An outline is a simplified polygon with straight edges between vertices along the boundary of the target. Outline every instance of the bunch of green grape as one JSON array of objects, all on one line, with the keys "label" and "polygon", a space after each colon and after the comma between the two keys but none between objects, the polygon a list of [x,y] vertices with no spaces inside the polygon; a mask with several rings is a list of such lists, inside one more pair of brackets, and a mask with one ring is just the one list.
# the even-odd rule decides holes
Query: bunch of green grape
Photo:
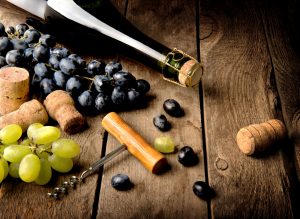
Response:
[{"label": "bunch of green grape", "polygon": [[52,176],[52,169],[59,172],[64,173],[69,172],[73,166],[73,158],[80,154],[80,146],[73,140],[64,138],[60,138],[61,133],[59,129],[53,126],[44,126],[39,123],[34,123],[27,128],[27,136],[22,140],[22,130],[19,125],[13,124],[7,126],[0,130],[0,139],[1,143],[0,148],[0,183],[9,175],[14,178],[19,178],[25,182],[34,182],[40,185],[44,185],[48,183]]}]

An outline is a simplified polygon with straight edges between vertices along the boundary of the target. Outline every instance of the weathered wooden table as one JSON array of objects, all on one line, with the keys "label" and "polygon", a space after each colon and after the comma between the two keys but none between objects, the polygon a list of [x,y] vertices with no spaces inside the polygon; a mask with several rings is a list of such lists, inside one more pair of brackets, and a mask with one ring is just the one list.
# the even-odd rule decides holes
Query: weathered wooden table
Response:
[{"label": "weathered wooden table", "polygon": [[[19,180],[7,179],[0,185],[0,218],[179,218],[299,218],[299,188],[300,171],[299,167],[300,155],[299,139],[300,85],[300,63],[299,56],[293,48],[288,29],[287,5],[282,1],[186,1],[174,0],[160,1],[140,0],[112,1],[133,24],[150,36],[171,48],[179,48],[202,61],[205,69],[203,79],[199,86],[185,89],[162,80],[160,75],[154,70],[138,62],[116,54],[112,57],[86,57],[107,60],[114,59],[120,61],[125,69],[132,73],[138,78],[144,78],[151,83],[150,96],[153,97],[147,108],[120,113],[125,120],[150,142],[161,133],[152,125],[152,118],[163,111],[162,102],[170,97],[179,101],[186,112],[183,118],[170,118],[173,127],[169,133],[175,140],[179,148],[185,145],[192,146],[200,158],[199,164],[193,167],[185,168],[177,162],[177,154],[168,154],[167,158],[172,166],[171,170],[162,175],[152,175],[133,157],[126,152],[113,160],[97,173],[87,179],[85,183],[60,201],[54,201],[45,194],[72,174],[77,174],[118,146],[118,142],[104,131],[100,124],[103,115],[87,118],[90,127],[82,133],[70,136],[81,144],[82,150],[73,172],[55,177],[50,185],[44,186],[24,183]],[[272,118],[278,118],[283,120],[288,128],[289,138],[271,153],[257,157],[248,157],[239,151],[235,139],[237,131],[244,126],[265,121]],[[14,25],[23,22],[28,14],[11,5],[4,0],[0,0],[0,21],[7,25]],[[204,201],[193,195],[192,184],[199,180],[206,181],[216,191],[216,196],[210,201]],[[129,175],[135,186],[129,191],[122,192],[114,190],[110,184],[111,177],[119,172]]]}]

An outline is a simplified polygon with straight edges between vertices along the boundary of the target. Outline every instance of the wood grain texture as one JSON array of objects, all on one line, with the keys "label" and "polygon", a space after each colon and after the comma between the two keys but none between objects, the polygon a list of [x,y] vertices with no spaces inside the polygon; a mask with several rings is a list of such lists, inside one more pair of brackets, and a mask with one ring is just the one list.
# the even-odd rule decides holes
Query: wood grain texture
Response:
[{"label": "wood grain texture", "polygon": [[[55,174],[50,184],[46,186],[39,186],[32,183],[26,183],[10,178],[6,179],[0,186],[0,214],[2,218],[82,218],[91,217],[93,210],[93,203],[94,203],[98,177],[95,175],[91,176],[84,184],[76,189],[76,191],[72,192],[61,201],[56,201],[47,197],[47,192],[50,192],[57,185],[68,179],[71,175],[78,174],[89,166],[93,162],[101,158],[101,154],[102,140],[104,131],[101,127],[101,116],[89,118],[86,120],[90,127],[82,133],[66,137],[72,138],[81,145],[81,154],[77,160],[75,160],[75,166],[71,172],[66,174]],[[6,26],[12,25],[13,26],[20,23],[24,23],[28,14],[3,0],[0,0],[0,21]]]},{"label": "wood grain texture", "polygon": [[[235,136],[240,127],[254,123],[260,123],[276,116],[276,96],[271,77],[272,68],[265,37],[260,13],[254,1],[202,1],[200,14],[209,18],[209,25],[213,24],[210,34],[201,39],[201,58],[204,62],[205,70],[203,81],[203,93],[206,146],[207,150],[209,183],[215,190],[217,194],[216,198],[211,201],[211,212],[213,218],[293,218],[290,193],[291,189],[289,178],[285,169],[283,157],[279,149],[268,155],[254,158],[246,156],[240,152],[235,141]],[[286,147],[286,144],[281,144],[280,147]]]},{"label": "wood grain texture", "polygon": [[[272,61],[274,68],[274,72],[279,95],[282,106],[282,113],[290,136],[295,144],[295,148],[293,147],[290,158],[295,160],[296,171],[298,175],[298,181],[300,181],[300,85],[300,58],[299,47],[297,51],[296,46],[299,43],[299,39],[295,37],[294,31],[299,31],[299,15],[297,14],[291,13],[291,19],[289,16],[290,10],[295,11],[299,10],[299,1],[287,1],[290,3],[279,1],[269,1],[261,1],[261,11],[267,38]],[[292,31],[289,29],[292,24],[294,30]]]},{"label": "wood grain texture", "polygon": [[[150,173],[132,156],[126,152],[104,167],[99,206],[98,218],[207,218],[207,203],[201,200],[193,194],[192,187],[193,183],[198,180],[205,180],[201,135],[201,129],[198,88],[183,88],[164,81],[159,73],[139,63],[125,58],[121,58],[123,68],[134,74],[138,78],[143,78],[149,81],[151,85],[149,96],[149,104],[147,108],[130,112],[120,113],[121,117],[132,127],[149,142],[153,144],[155,137],[165,134],[169,135],[175,140],[178,149],[185,145],[191,145],[200,158],[200,163],[193,167],[187,168],[182,166],[177,160],[177,153],[166,155],[172,169],[161,175],[157,176]],[[153,1],[129,0],[127,11],[127,18],[140,29],[150,36],[169,47],[181,49],[196,57],[196,33],[195,18],[196,14],[194,1],[183,2],[178,0],[174,1],[165,1],[163,5],[160,1]],[[118,173],[128,174],[134,184],[134,188],[129,191],[121,192],[114,190],[110,184],[111,177]],[[185,116],[181,118],[172,118],[163,111],[163,102],[169,98],[174,98],[180,103],[185,112]],[[155,128],[152,121],[153,117],[161,113],[165,113],[172,126],[171,132],[163,133]],[[107,153],[119,144],[113,137],[109,136],[107,144]]]}]

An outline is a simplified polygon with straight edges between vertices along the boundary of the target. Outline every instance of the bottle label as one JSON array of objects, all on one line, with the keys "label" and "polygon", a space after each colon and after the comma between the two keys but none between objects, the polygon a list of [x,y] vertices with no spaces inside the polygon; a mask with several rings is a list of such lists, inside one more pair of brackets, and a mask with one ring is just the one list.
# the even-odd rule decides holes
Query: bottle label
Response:
[{"label": "bottle label", "polygon": [[166,55],[166,58],[162,66],[162,70],[164,77],[164,79],[171,82],[184,87],[188,87],[193,86],[196,84],[198,84],[201,79],[203,71],[202,66],[199,62],[192,57],[182,51],[175,48],[173,50]]}]

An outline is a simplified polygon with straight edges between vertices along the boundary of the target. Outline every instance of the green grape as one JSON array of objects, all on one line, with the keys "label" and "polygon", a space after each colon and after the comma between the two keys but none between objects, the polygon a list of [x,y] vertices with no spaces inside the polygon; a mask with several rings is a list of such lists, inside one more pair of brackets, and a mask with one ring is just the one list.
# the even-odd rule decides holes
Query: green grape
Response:
[{"label": "green grape", "polygon": [[175,148],[175,146],[174,142],[170,136],[160,136],[162,137],[157,137],[154,142],[154,148],[160,152],[165,153],[170,153],[174,152]]},{"label": "green grape", "polygon": [[35,181],[38,185],[43,185],[47,184],[50,180],[52,176],[52,172],[51,167],[48,161],[48,160],[42,158],[41,160],[40,158],[41,167],[40,172],[38,176]]},{"label": "green grape", "polygon": [[63,173],[69,172],[72,168],[73,167],[73,163],[72,159],[66,158],[62,158],[57,156],[53,154],[54,155],[49,156],[48,160],[52,168],[57,171]]},{"label": "green grape", "polygon": [[2,165],[4,170],[4,178],[2,179],[5,179],[6,178],[8,174],[8,170],[9,170],[7,161],[3,158],[0,157],[0,165]]},{"label": "green grape", "polygon": [[21,164],[17,163],[10,163],[9,168],[9,175],[14,178],[19,178],[19,165]]},{"label": "green grape", "polygon": [[31,142],[29,138],[26,138],[24,139],[18,144],[23,145],[29,146]]},{"label": "green grape", "polygon": [[19,167],[19,175],[21,179],[25,182],[32,182],[36,180],[39,175],[41,167],[41,164],[40,160],[38,156],[34,154],[27,154],[22,160]]},{"label": "green grape", "polygon": [[52,143],[52,153],[62,158],[71,158],[75,157],[80,154],[80,146],[75,141],[70,139],[63,138],[58,140],[57,140]]},{"label": "green grape", "polygon": [[61,134],[59,129],[55,127],[51,126],[46,126],[39,128],[35,130],[36,131],[32,133],[31,138],[32,142],[36,144],[48,144],[58,139],[59,139],[60,135]]},{"label": "green grape", "polygon": [[0,162],[0,183],[4,180],[5,170],[4,171],[4,167]]},{"label": "green grape", "polygon": [[22,133],[22,129],[19,125],[15,124],[5,126],[2,130],[1,128],[0,134],[0,138],[2,143],[8,145],[17,141],[21,137]]},{"label": "green grape", "polygon": [[7,161],[15,163],[19,163],[25,155],[31,154],[32,153],[31,149],[27,146],[19,145],[13,145],[6,147],[4,150],[3,156]]},{"label": "green grape", "polygon": [[43,125],[39,123],[34,123],[30,125],[27,130],[27,137],[30,139],[32,139],[32,136],[35,131],[40,128],[44,126]]}]

